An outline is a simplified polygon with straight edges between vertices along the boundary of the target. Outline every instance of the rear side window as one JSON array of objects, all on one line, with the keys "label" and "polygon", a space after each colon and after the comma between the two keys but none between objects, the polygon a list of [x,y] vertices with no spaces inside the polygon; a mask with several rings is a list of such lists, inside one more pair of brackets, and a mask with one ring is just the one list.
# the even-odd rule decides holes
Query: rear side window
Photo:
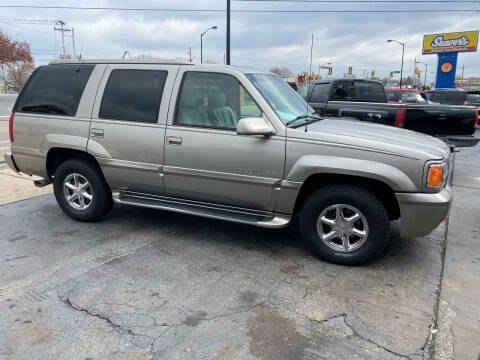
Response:
[{"label": "rear side window", "polygon": [[441,91],[437,92],[432,92],[428,94],[428,97],[430,101],[437,102],[445,104],[458,105],[463,105],[467,98],[466,93],[454,91],[448,92],[450,91]]},{"label": "rear side window", "polygon": [[315,103],[328,102],[329,87],[330,89],[329,84],[315,84],[314,88],[313,88],[310,100],[310,102]]},{"label": "rear side window", "polygon": [[354,82],[358,93],[359,101],[370,102],[386,102],[386,98],[383,86],[378,83],[364,82],[358,81],[360,82]]},{"label": "rear side window", "polygon": [[99,118],[141,122],[156,123],[157,121],[160,104],[167,75],[167,71],[153,70],[139,70],[117,69],[112,71],[104,91],[99,113]]},{"label": "rear side window", "polygon": [[387,102],[383,86],[379,83],[358,81],[340,81],[336,83],[334,91],[331,98],[332,100],[347,101],[372,102],[380,102],[384,103]]},{"label": "rear side window", "polygon": [[19,98],[15,106],[14,111],[30,113],[71,116],[75,115],[86,84],[93,70],[94,65],[50,65],[38,68],[31,77]]}]

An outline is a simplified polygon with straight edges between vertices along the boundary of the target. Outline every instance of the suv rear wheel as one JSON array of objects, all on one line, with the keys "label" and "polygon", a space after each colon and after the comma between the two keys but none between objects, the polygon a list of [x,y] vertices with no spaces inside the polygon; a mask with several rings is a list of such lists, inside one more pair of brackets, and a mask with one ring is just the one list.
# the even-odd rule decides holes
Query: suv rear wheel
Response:
[{"label": "suv rear wheel", "polygon": [[326,261],[346,265],[359,265],[373,259],[382,253],[389,240],[390,226],[390,220],[384,204],[371,192],[363,188],[352,185],[328,185],[316,191],[307,199],[300,213],[299,224],[302,236],[317,256]]},{"label": "suv rear wheel", "polygon": [[96,221],[109,212],[113,205],[111,192],[104,178],[97,168],[88,161],[83,159],[72,159],[64,162],[58,167],[55,173],[53,185],[56,199],[62,210],[70,217],[76,220],[83,221]]}]

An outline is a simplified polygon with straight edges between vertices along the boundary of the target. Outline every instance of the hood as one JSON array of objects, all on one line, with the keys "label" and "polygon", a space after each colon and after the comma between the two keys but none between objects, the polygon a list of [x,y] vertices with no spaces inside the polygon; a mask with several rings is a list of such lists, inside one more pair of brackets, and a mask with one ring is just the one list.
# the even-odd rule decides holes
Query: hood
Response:
[{"label": "hood", "polygon": [[442,141],[433,137],[420,133],[391,126],[370,123],[357,120],[353,120],[333,118],[327,118],[308,125],[305,133],[305,125],[296,129],[302,132],[295,132],[295,137],[306,139],[324,141],[330,141],[339,143],[368,149],[384,151],[396,155],[416,158],[443,159],[447,157],[450,151],[449,146]]}]

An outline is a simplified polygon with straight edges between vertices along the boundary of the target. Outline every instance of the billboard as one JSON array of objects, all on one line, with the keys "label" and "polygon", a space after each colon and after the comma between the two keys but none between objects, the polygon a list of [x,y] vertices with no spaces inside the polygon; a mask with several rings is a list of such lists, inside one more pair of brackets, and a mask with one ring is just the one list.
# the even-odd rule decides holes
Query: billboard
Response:
[{"label": "billboard", "polygon": [[466,32],[461,32],[437,34],[424,35],[423,44],[423,54],[435,54],[449,52],[464,52],[477,51],[478,39],[478,31],[470,31]]}]

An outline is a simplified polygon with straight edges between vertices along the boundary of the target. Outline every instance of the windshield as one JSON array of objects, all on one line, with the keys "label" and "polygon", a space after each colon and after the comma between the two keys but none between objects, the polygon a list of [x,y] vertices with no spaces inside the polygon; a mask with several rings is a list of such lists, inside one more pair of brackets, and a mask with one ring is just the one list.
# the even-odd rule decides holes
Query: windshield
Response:
[{"label": "windshield", "polygon": [[307,115],[316,116],[313,108],[309,106],[301,96],[296,92],[284,81],[279,76],[268,74],[246,74],[247,77],[257,89],[282,121],[284,124],[302,115]]}]

